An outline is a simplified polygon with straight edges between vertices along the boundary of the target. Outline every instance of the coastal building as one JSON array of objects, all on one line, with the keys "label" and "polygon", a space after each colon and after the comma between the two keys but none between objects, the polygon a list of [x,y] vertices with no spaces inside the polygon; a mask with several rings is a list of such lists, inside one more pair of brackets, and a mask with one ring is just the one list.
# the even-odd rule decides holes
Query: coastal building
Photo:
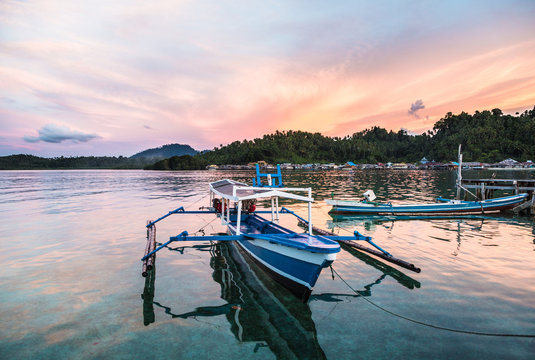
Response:
[{"label": "coastal building", "polygon": [[513,168],[522,167],[522,164],[515,160],[511,158],[509,158],[502,161],[495,165],[496,167],[505,168]]}]

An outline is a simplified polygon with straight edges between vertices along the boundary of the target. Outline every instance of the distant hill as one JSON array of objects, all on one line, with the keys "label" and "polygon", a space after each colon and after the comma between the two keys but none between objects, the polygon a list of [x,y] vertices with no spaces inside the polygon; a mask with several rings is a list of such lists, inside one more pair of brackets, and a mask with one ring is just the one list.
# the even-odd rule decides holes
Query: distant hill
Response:
[{"label": "distant hill", "polygon": [[158,148],[150,149],[143,151],[128,158],[123,156],[116,157],[106,156],[95,157],[95,156],[62,157],[46,158],[24,154],[5,156],[0,156],[0,170],[40,169],[141,169],[159,160],[176,156],[194,155],[199,153],[188,145],[174,144],[169,144]]},{"label": "distant hill", "polygon": [[181,144],[168,144],[157,148],[153,148],[142,151],[130,157],[131,159],[139,158],[162,159],[169,158],[175,156],[191,155],[195,155],[199,152],[191,147],[192,146]]}]

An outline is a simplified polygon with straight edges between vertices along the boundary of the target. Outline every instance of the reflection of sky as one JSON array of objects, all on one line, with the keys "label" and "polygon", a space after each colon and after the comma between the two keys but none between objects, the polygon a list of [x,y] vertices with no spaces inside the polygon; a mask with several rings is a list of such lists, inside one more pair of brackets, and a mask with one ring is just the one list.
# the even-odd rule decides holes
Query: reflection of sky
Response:
[{"label": "reflection of sky", "polygon": [[[148,147],[174,142],[188,143],[201,150],[236,140],[256,137],[275,130],[307,130],[342,136],[376,125],[395,130],[403,128],[418,132],[428,129],[447,112],[474,111],[498,107],[507,112],[522,111],[535,105],[535,40],[535,3],[531,1],[436,1],[338,2],[334,4],[322,2],[198,2],[178,1],[138,2],[127,1],[101,2],[77,2],[57,0],[44,2],[7,0],[0,4],[0,155],[23,152],[44,155],[112,154],[129,155]],[[99,135],[88,142],[30,143],[22,141],[23,136],[33,137],[48,123],[67,127],[74,132]],[[408,111],[419,99],[424,106],[411,115]]]}]

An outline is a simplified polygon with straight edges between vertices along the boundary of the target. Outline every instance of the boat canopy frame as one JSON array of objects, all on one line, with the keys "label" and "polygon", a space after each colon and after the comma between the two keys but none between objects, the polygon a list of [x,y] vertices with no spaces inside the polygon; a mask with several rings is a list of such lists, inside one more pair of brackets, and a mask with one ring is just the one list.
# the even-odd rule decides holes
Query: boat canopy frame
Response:
[{"label": "boat canopy frame", "polygon": [[[278,222],[279,218],[279,198],[286,198],[306,202],[308,206],[308,233],[312,236],[312,209],[311,205],[314,200],[311,187],[303,188],[252,186],[233,180],[226,179],[210,183],[210,203],[211,205],[215,196],[220,196],[223,200],[220,213],[222,225],[226,225],[234,231],[237,235],[241,235],[241,222],[242,202],[248,200],[271,199],[271,213],[272,221]],[[237,204],[237,222],[235,227],[231,224],[230,215],[231,203]],[[306,192],[307,196],[296,194],[296,192]]]}]

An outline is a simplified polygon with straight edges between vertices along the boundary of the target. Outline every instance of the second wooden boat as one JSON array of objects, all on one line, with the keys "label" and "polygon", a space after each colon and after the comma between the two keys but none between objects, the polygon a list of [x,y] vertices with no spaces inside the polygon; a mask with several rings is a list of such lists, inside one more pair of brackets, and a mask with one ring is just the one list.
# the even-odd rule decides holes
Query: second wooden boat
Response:
[{"label": "second wooden boat", "polygon": [[361,214],[407,216],[464,215],[483,214],[496,213],[505,210],[511,209],[525,201],[529,194],[519,194],[516,195],[479,201],[474,201],[454,200],[439,198],[437,203],[425,203],[421,204],[413,203],[402,204],[382,203],[366,200],[359,201],[343,200],[326,200],[327,204],[332,206],[330,214],[340,214],[359,215]]}]

